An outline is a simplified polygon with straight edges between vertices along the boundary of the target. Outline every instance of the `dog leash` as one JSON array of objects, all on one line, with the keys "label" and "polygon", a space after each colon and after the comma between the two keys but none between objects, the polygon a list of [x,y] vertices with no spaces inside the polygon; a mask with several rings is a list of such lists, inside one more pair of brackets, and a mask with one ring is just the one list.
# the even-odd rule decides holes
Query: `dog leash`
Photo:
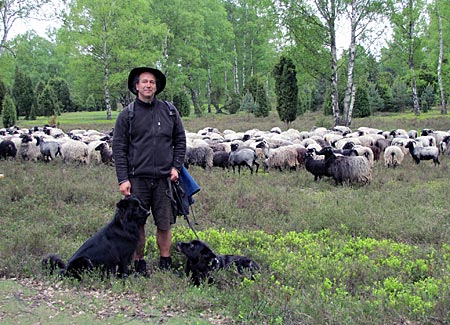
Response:
[{"label": "dog leash", "polygon": [[[179,202],[181,205],[179,194],[178,192],[173,190],[170,178],[168,178],[168,190],[166,193],[169,197],[172,202],[176,206],[177,206]],[[188,225],[198,240],[200,240],[196,232],[189,219],[189,209],[186,214],[186,211],[182,211],[185,212],[182,214]],[[189,207],[193,215],[195,224],[197,225],[197,224],[192,206],[191,204]],[[179,185],[179,181],[176,181],[175,184]],[[174,192],[176,193],[177,199],[175,199],[175,197]],[[182,188],[179,189],[185,194]],[[178,203],[177,201],[178,198]]]},{"label": "dog leash", "polygon": [[[188,215],[186,215],[188,214],[184,215],[184,217],[189,226],[198,240],[200,240],[200,239],[197,234],[189,219]],[[192,215],[194,216],[194,221],[196,225],[197,223],[195,222],[195,218],[194,214]],[[191,208],[192,214],[193,212],[193,210],[191,206]]]}]

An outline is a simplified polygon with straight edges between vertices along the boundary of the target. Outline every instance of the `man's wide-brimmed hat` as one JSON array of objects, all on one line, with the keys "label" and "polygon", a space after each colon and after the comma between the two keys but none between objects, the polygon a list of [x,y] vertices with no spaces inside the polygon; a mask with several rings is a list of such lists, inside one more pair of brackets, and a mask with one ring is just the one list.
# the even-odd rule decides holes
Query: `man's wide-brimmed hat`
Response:
[{"label": "man's wide-brimmed hat", "polygon": [[129,75],[128,80],[128,87],[131,92],[136,95],[137,95],[136,85],[135,81],[138,76],[144,72],[148,72],[153,74],[155,76],[157,84],[157,90],[154,95],[158,94],[163,91],[166,85],[166,78],[164,74],[159,70],[154,68],[146,67],[138,67],[133,69],[132,69]]}]

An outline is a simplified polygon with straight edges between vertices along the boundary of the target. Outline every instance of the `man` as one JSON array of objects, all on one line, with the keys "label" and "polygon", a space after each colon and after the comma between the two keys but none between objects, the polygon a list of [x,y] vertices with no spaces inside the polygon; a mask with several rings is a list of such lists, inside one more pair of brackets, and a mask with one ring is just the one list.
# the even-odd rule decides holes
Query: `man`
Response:
[{"label": "man", "polygon": [[[120,192],[125,196],[133,193],[141,199],[145,207],[151,210],[156,227],[156,239],[160,255],[159,267],[163,270],[170,269],[172,261],[170,255],[170,251],[172,240],[171,226],[175,221],[172,208],[172,202],[169,196],[169,178],[171,182],[177,181],[184,160],[186,149],[186,139],[184,127],[178,111],[171,104],[155,98],[166,86],[166,77],[160,70],[147,67],[140,67],[132,69],[128,78],[128,88],[136,97],[135,101],[120,113],[115,124],[113,140],[113,153]],[[145,230],[143,225],[140,231],[140,242],[134,256],[135,271],[139,274],[146,275],[146,263],[144,259],[145,235]]]}]

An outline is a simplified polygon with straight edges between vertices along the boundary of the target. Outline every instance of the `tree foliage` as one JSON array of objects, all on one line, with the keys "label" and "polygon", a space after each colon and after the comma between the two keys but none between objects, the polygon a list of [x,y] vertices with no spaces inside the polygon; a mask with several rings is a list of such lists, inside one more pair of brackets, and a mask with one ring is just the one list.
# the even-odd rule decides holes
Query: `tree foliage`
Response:
[{"label": "tree foliage", "polygon": [[174,106],[178,109],[179,112],[182,117],[186,117],[190,115],[190,105],[188,96],[183,92],[177,92],[173,97],[173,102]]},{"label": "tree foliage", "polygon": [[[44,92],[40,80],[45,84],[50,80],[61,80],[61,91],[53,84],[63,111],[114,109],[120,103],[126,106],[133,98],[127,87],[127,77],[130,70],[137,66],[152,66],[161,69],[167,75],[167,87],[161,97],[173,98],[173,94],[185,92],[197,116],[210,111],[213,106],[218,113],[223,105],[236,112],[229,98],[236,97],[235,103],[240,103],[245,90],[250,89],[256,104],[253,113],[264,117],[276,102],[278,84],[272,74],[281,52],[292,60],[299,89],[296,115],[301,114],[303,110],[332,110],[334,121],[342,114],[341,124],[352,114],[352,100],[347,101],[347,113],[344,112],[345,94],[352,95],[364,84],[368,91],[371,112],[409,110],[414,103],[400,98],[399,80],[408,86],[407,95],[413,97],[413,81],[422,106],[431,86],[436,97],[448,96],[450,64],[448,60],[450,27],[450,3],[442,0],[428,1],[428,12],[424,1],[390,0],[346,0],[308,1],[281,0],[273,1],[224,0],[174,1],[169,2],[137,0],[126,4],[111,0],[80,0],[68,2],[68,12],[62,12],[63,25],[47,38],[40,37],[34,31],[28,31],[4,42],[0,57],[0,69],[5,86],[15,93],[12,98],[31,92],[15,88],[16,68],[26,73],[25,82],[27,89],[34,89],[36,98]],[[355,48],[342,44],[338,28],[349,23],[352,17],[358,21]],[[394,33],[378,56],[374,51],[374,39],[385,24],[392,26]],[[32,113],[32,98],[25,108],[22,102],[16,102],[18,114],[27,118],[41,114],[39,104]],[[440,55],[439,30],[443,32],[443,53],[441,62],[442,90],[438,90],[436,69]],[[18,4],[19,0],[8,0],[2,4]],[[388,4],[392,4],[391,10],[379,11]],[[29,1],[30,6],[47,1]],[[250,87],[253,78],[258,78],[258,83]],[[349,67],[353,57],[355,66]],[[284,120],[295,118],[292,114]],[[414,70],[409,67],[414,63]]]}]

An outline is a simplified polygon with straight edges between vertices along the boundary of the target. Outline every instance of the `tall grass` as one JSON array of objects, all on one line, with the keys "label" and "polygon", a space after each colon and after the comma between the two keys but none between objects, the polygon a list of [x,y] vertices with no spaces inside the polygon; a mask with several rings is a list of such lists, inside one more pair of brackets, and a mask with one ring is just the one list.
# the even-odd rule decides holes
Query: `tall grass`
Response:
[{"label": "tall grass", "polygon": [[[313,182],[313,176],[304,170],[250,174],[247,170],[241,176],[217,168],[209,171],[193,166],[188,170],[202,188],[196,196],[190,219],[198,221],[194,229],[220,254],[242,254],[254,257],[262,266],[262,272],[254,281],[238,279],[232,272],[218,272],[213,286],[192,287],[186,279],[154,271],[149,279],[128,279],[125,288],[113,281],[96,283],[84,282],[79,290],[106,289],[119,296],[124,290],[138,293],[141,301],[156,310],[170,310],[185,317],[186,323],[214,323],[214,315],[221,315],[216,323],[286,324],[365,323],[379,324],[409,322],[428,323],[450,322],[450,265],[448,189],[450,158],[446,155],[438,168],[427,162],[417,165],[407,156],[403,165],[395,169],[387,169],[378,161],[373,168],[372,183],[368,186],[336,186],[329,180]],[[120,196],[113,167],[64,165],[59,160],[49,163],[38,162],[0,161],[0,170],[5,176],[0,182],[0,261],[0,276],[5,277],[30,277],[48,281],[47,275],[41,272],[40,259],[45,253],[56,252],[66,259],[90,236],[110,220]],[[203,119],[185,120],[186,128],[195,131],[207,126],[243,130],[254,128],[265,130],[281,125],[271,116],[267,120],[241,116],[208,116]],[[415,119],[387,117],[375,118],[370,126],[386,129],[401,128],[422,128]],[[155,266],[158,258],[154,235],[155,229],[150,218],[147,227],[148,238],[146,258],[151,266]],[[194,236],[184,219],[179,219],[174,228],[174,241],[192,240]],[[442,129],[440,121],[448,118],[440,117],[422,122],[424,126]],[[311,124],[298,129],[310,129],[320,118],[315,115],[305,115]],[[181,271],[184,261],[182,257],[173,252],[175,264]],[[85,305],[86,301],[71,301],[71,305]],[[75,284],[67,282],[69,288]]]}]

